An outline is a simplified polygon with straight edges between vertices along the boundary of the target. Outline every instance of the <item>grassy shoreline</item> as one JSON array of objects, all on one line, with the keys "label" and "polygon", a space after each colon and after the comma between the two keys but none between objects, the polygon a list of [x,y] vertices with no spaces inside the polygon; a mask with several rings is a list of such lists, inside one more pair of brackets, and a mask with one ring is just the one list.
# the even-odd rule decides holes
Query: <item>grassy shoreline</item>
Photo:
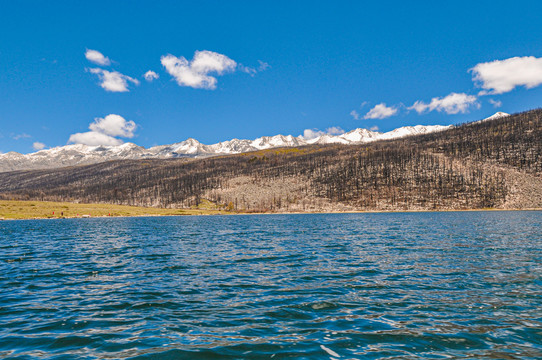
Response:
[{"label": "grassy shoreline", "polygon": [[520,209],[496,209],[492,208],[484,209],[450,209],[428,210],[379,210],[328,212],[249,212],[220,210],[198,209],[169,209],[106,204],[86,204],[63,202],[35,201],[18,201],[0,200],[0,220],[56,219],[63,218],[106,217],[131,217],[154,216],[211,215],[246,215],[279,214],[340,213],[400,213],[407,212],[411,213],[422,212],[449,212],[472,211],[542,211],[538,208]]},{"label": "grassy shoreline", "polygon": [[123,217],[146,216],[191,215],[209,215],[221,213],[225,213],[225,211],[198,209],[171,209],[142,207],[122,205],[102,204],[87,204],[64,202],[34,201],[20,201],[0,200],[0,219],[5,220],[44,219],[72,218],[93,217]]}]

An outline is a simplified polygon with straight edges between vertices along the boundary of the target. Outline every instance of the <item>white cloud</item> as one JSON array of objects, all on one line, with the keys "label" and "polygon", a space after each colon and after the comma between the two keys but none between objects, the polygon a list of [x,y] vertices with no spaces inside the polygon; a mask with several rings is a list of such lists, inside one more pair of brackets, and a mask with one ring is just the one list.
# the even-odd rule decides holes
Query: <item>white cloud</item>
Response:
[{"label": "white cloud", "polygon": [[356,110],[352,110],[350,113],[350,114],[355,120],[359,120],[360,119],[360,115]]},{"label": "white cloud", "polygon": [[128,82],[131,82],[137,85],[140,84],[138,80],[122,74],[113,70],[112,72],[98,68],[93,68],[88,70],[93,74],[97,74],[101,81],[100,86],[107,91],[114,92],[128,92]]},{"label": "white cloud", "polygon": [[159,76],[156,72],[149,70],[143,75],[146,81],[151,82],[154,80],[159,78]]},{"label": "white cloud", "polygon": [[502,105],[502,101],[498,100],[491,99],[487,100],[496,108],[501,107]]},{"label": "white cloud", "polygon": [[331,127],[327,129],[326,128],[326,133],[330,135],[340,135],[344,133],[345,131],[339,127]]},{"label": "white cloud", "polygon": [[120,145],[124,142],[119,139],[113,137],[99,132],[93,131],[88,132],[72,134],[69,139],[68,143],[82,144],[92,146],[107,145],[105,146]]},{"label": "white cloud", "polygon": [[368,130],[373,131],[379,131],[379,127],[375,125],[376,126],[373,126]]},{"label": "white cloud", "polygon": [[381,103],[372,108],[364,117],[364,119],[383,119],[397,114],[398,110],[397,108],[393,107],[387,107],[385,103]]},{"label": "white cloud", "polygon": [[45,148],[47,146],[44,143],[40,142],[34,142],[33,145],[33,149],[36,150],[41,150]]},{"label": "white cloud", "polygon": [[90,130],[112,136],[118,136],[128,138],[132,138],[137,127],[134,121],[129,121],[125,120],[122,116],[114,114],[110,114],[103,118],[95,118],[95,121],[88,126]]},{"label": "white cloud", "polygon": [[107,57],[106,57],[100,52],[96,50],[88,49],[87,49],[85,53],[85,55],[86,59],[98,65],[107,66],[111,64],[111,60]]},{"label": "white cloud", "polygon": [[316,138],[325,134],[324,132],[316,129],[305,129],[302,136],[306,140],[310,140]]},{"label": "white cloud", "polygon": [[473,79],[483,90],[478,95],[496,94],[500,94],[508,92],[519,86],[524,86],[527,88],[533,88],[542,84],[542,58],[537,58],[533,56],[528,56],[524,57],[516,57],[478,64],[468,71],[473,72]]},{"label": "white cloud", "polygon": [[428,105],[422,101],[417,101],[407,110],[414,110],[420,114],[425,112],[429,112],[435,110],[449,114],[466,113],[470,106],[481,107],[477,101],[477,97],[472,95],[468,95],[464,93],[452,93],[442,98],[434,97]]},{"label": "white cloud", "polygon": [[[407,108],[409,110],[414,110],[420,114],[428,110],[429,107],[430,106],[425,103],[419,100],[418,99],[412,106]],[[437,99],[436,97],[435,99]]]},{"label": "white cloud", "polygon": [[81,144],[93,146],[104,145],[108,146],[115,145],[120,145],[124,142],[114,136],[121,137],[132,138],[137,125],[132,121],[125,120],[122,116],[114,114],[110,114],[102,118],[95,118],[94,122],[89,125],[90,132],[72,134],[68,141],[70,143]]},{"label": "white cloud", "polygon": [[309,140],[314,139],[323,135],[340,135],[344,133],[344,130],[339,127],[331,127],[323,131],[316,129],[305,129],[302,136],[305,140]]},{"label": "white cloud", "polygon": [[185,86],[195,88],[212,89],[216,89],[217,79],[209,74],[214,73],[218,75],[234,71],[237,65],[235,61],[224,55],[215,52],[203,50],[205,51],[196,51],[191,62],[183,57],[176,57],[170,54],[161,57],[161,62],[167,72],[175,78],[179,86]]}]

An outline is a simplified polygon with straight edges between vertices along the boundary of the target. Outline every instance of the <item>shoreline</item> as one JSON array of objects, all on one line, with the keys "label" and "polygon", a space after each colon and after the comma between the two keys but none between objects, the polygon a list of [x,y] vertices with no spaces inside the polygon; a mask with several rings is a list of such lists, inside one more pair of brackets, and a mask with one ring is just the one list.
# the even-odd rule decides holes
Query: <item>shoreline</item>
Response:
[{"label": "shoreline", "polygon": [[[328,214],[376,214],[399,213],[431,213],[454,212],[488,212],[511,211],[542,211],[542,208],[508,209],[491,208],[475,209],[447,209],[429,210],[423,209],[401,210],[364,210],[342,211],[308,211],[302,212],[298,211],[288,212],[252,212],[234,211],[203,209],[170,209],[139,207],[121,205],[121,207],[131,208],[135,208],[139,210],[147,210],[162,211],[165,213],[151,213],[100,215],[93,216],[91,215],[61,216],[52,215],[44,216],[26,216],[20,213],[15,213],[16,217],[4,217],[0,215],[0,221],[27,220],[49,220],[72,219],[93,219],[116,218],[160,217],[189,216],[228,216],[251,215],[305,215]],[[109,204],[73,204],[79,206],[93,206],[108,207]],[[16,201],[19,203],[23,202],[35,204],[44,203],[50,204],[53,202],[25,201]],[[114,207],[119,205],[110,205]]]}]

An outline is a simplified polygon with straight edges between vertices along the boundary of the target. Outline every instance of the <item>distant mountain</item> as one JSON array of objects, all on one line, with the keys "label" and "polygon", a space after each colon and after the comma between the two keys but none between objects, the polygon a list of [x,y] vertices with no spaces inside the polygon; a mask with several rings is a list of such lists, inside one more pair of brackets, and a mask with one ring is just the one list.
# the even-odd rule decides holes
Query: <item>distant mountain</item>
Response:
[{"label": "distant mountain", "polygon": [[207,157],[220,155],[233,154],[283,147],[295,147],[314,144],[360,144],[372,142],[378,140],[388,140],[408,136],[428,133],[445,130],[451,127],[438,125],[428,126],[417,125],[403,127],[384,133],[359,128],[340,135],[324,135],[311,139],[306,139],[301,136],[284,135],[266,136],[253,140],[239,139],[234,139],[210,145],[205,145],[192,138],[174,144],[157,146],[147,149],[132,143],[126,143],[116,146],[90,146],[78,144],[52,148],[28,154],[22,154],[14,152],[0,154],[0,172],[22,170],[57,168],[61,167],[92,164],[111,160],[160,159],[191,157]]},{"label": "distant mountain", "polygon": [[480,121],[486,121],[493,120],[505,117],[510,116],[510,114],[503,112],[498,112],[493,115],[489,117],[482,120]]},{"label": "distant mountain", "polygon": [[[204,207],[229,211],[284,212],[382,210],[502,209],[542,209],[542,108],[487,121],[478,121],[453,127],[445,131],[424,127],[401,128],[384,134],[358,129],[339,136],[326,135],[308,141],[315,143],[335,143],[326,146],[310,145],[299,148],[272,149],[277,146],[297,146],[309,142],[297,137],[279,136],[252,140],[233,140],[213,145],[204,145],[192,139],[176,144],[146,149],[130,144],[112,148],[95,148],[91,153],[106,153],[110,156],[153,156],[159,158],[150,160],[116,160],[87,165],[52,169],[0,172],[0,199],[42,200],[134,205],[179,208]],[[246,154],[197,158],[189,161],[172,157],[204,155],[269,148]],[[73,156],[83,149],[79,144],[55,151],[64,152],[69,148]],[[423,134],[404,137],[415,132]],[[387,138],[391,141],[373,141]]]}]

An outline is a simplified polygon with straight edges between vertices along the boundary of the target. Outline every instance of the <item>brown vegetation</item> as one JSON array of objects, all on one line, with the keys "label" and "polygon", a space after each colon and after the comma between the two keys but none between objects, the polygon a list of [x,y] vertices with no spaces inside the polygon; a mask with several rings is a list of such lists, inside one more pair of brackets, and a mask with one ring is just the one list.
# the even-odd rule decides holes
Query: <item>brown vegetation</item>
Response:
[{"label": "brown vegetation", "polygon": [[237,155],[191,160],[135,160],[113,161],[92,165],[49,170],[21,171],[0,174],[0,197],[6,198],[117,204],[175,208],[185,208],[200,205],[203,200],[217,208],[251,211],[331,211],[354,210],[410,210],[508,208],[542,208],[542,110],[534,110],[495,120],[466,124],[441,132],[356,146],[348,145],[309,146],[301,148],[275,149]]}]

